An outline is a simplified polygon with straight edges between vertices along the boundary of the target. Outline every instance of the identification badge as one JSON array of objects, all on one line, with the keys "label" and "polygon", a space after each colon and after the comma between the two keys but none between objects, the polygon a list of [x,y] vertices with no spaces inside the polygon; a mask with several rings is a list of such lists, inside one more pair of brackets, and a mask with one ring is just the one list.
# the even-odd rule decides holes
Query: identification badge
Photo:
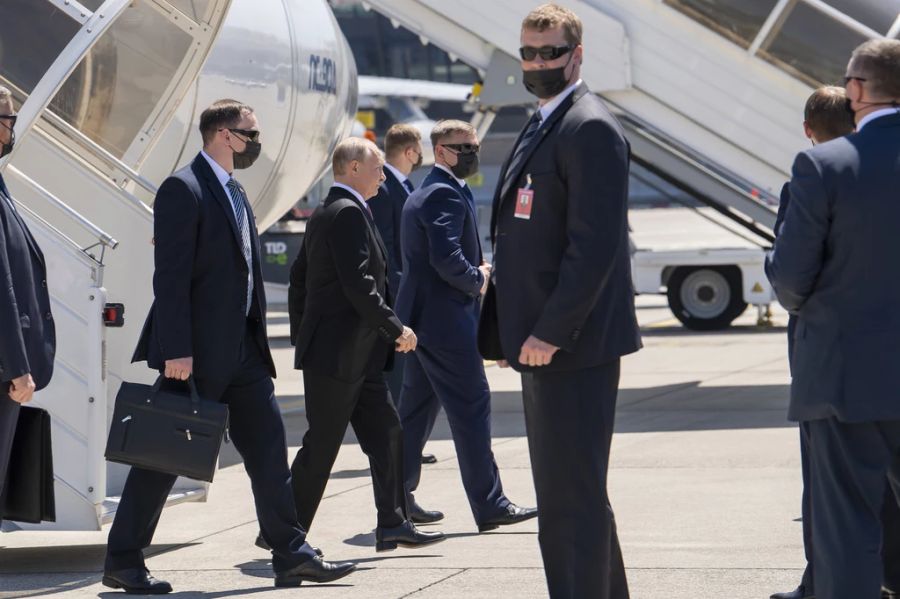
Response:
[{"label": "identification badge", "polygon": [[517,189],[516,200],[516,205],[514,215],[517,218],[530,220],[531,216],[534,198],[534,190],[531,189],[531,179],[530,175],[527,175],[527,183],[526,187]]}]

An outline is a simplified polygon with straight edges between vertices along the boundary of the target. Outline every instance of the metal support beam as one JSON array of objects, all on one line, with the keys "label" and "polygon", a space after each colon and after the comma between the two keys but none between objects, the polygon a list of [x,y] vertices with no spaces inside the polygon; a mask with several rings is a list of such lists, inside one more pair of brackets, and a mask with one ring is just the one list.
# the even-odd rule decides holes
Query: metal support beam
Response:
[{"label": "metal support beam", "polygon": [[760,30],[748,49],[748,52],[752,55],[756,55],[761,49],[765,50],[774,38],[779,32],[793,9],[800,0],[779,0],[771,12]]}]

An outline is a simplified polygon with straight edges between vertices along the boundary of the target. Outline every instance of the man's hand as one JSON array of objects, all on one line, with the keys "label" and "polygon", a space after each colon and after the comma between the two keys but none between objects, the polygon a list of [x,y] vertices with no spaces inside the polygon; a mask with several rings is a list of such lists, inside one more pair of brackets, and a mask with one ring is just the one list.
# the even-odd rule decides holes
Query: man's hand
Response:
[{"label": "man's hand", "polygon": [[523,345],[518,360],[522,364],[534,367],[544,366],[550,363],[554,354],[559,348],[543,341],[531,335],[527,339]]},{"label": "man's hand", "polygon": [[483,276],[483,282],[482,287],[480,293],[482,296],[486,293],[490,279],[492,265],[484,261],[478,268],[482,272]]},{"label": "man's hand", "polygon": [[165,361],[165,367],[164,376],[167,378],[186,381],[191,376],[193,368],[193,361],[192,357],[185,357],[183,358],[178,358]]},{"label": "man's hand", "polygon": [[8,394],[15,402],[22,404],[28,403],[33,397],[36,387],[31,375],[29,373],[16,378],[12,380]]},{"label": "man's hand", "polygon": [[395,340],[396,348],[395,346],[396,351],[403,353],[407,353],[416,349],[417,343],[417,337],[411,328],[404,326],[401,335]]},{"label": "man's hand", "polygon": [[497,360],[496,363],[499,368],[509,368],[509,363],[507,360],[501,359],[502,360]]}]

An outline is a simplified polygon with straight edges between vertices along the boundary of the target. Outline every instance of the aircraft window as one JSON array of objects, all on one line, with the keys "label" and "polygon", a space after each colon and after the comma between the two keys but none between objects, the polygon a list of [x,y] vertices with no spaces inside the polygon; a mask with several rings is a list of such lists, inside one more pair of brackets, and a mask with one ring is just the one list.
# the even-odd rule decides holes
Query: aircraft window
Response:
[{"label": "aircraft window", "polygon": [[22,102],[31,91],[80,28],[78,23],[47,2],[32,0],[3,0],[3,16],[0,20],[0,75],[13,90],[17,101]]},{"label": "aircraft window", "polygon": [[[769,47],[759,53],[764,57],[783,66],[811,84],[840,84],[853,49],[867,38],[805,4],[799,4],[789,16]],[[824,45],[821,40],[829,40]]]},{"label": "aircraft window", "polygon": [[830,5],[859,22],[882,34],[886,34],[900,14],[900,0],[825,0]]},{"label": "aircraft window", "polygon": [[744,0],[664,0],[666,4],[671,5],[708,27],[727,37],[746,48],[752,42],[776,4],[778,0],[755,0],[751,2]]},{"label": "aircraft window", "polygon": [[192,43],[192,38],[169,21],[148,3],[140,2],[132,5],[97,43],[60,90],[50,105],[55,113],[120,159],[135,139],[161,99]]},{"label": "aircraft window", "polygon": [[168,0],[170,4],[190,18],[199,23],[206,22],[205,16],[211,0]]}]

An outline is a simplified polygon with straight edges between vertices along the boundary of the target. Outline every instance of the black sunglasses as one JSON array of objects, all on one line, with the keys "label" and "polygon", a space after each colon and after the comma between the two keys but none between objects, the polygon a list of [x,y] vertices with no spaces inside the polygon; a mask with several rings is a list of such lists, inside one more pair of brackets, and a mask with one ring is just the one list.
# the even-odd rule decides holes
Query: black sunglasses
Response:
[{"label": "black sunglasses", "polygon": [[519,52],[520,56],[523,60],[532,61],[539,55],[544,60],[554,60],[574,50],[578,46],[574,45],[567,45],[565,46],[543,46],[539,48],[528,46],[520,47]]},{"label": "black sunglasses", "polygon": [[471,153],[478,153],[480,150],[480,144],[461,143],[459,144],[438,144],[457,152],[466,154]]},{"label": "black sunglasses", "polygon": [[0,119],[8,120],[11,121],[10,127],[14,127],[17,121],[18,116],[17,114],[14,114],[10,115],[0,115]]},{"label": "black sunglasses", "polygon": [[853,76],[846,75],[843,78],[845,88],[847,84],[852,80],[854,80],[862,82],[866,82],[867,80],[868,79],[864,78]]},{"label": "black sunglasses", "polygon": [[261,131],[255,130],[249,130],[234,128],[227,128],[230,132],[242,135],[248,139],[248,141],[252,141],[254,142],[258,140]]}]

